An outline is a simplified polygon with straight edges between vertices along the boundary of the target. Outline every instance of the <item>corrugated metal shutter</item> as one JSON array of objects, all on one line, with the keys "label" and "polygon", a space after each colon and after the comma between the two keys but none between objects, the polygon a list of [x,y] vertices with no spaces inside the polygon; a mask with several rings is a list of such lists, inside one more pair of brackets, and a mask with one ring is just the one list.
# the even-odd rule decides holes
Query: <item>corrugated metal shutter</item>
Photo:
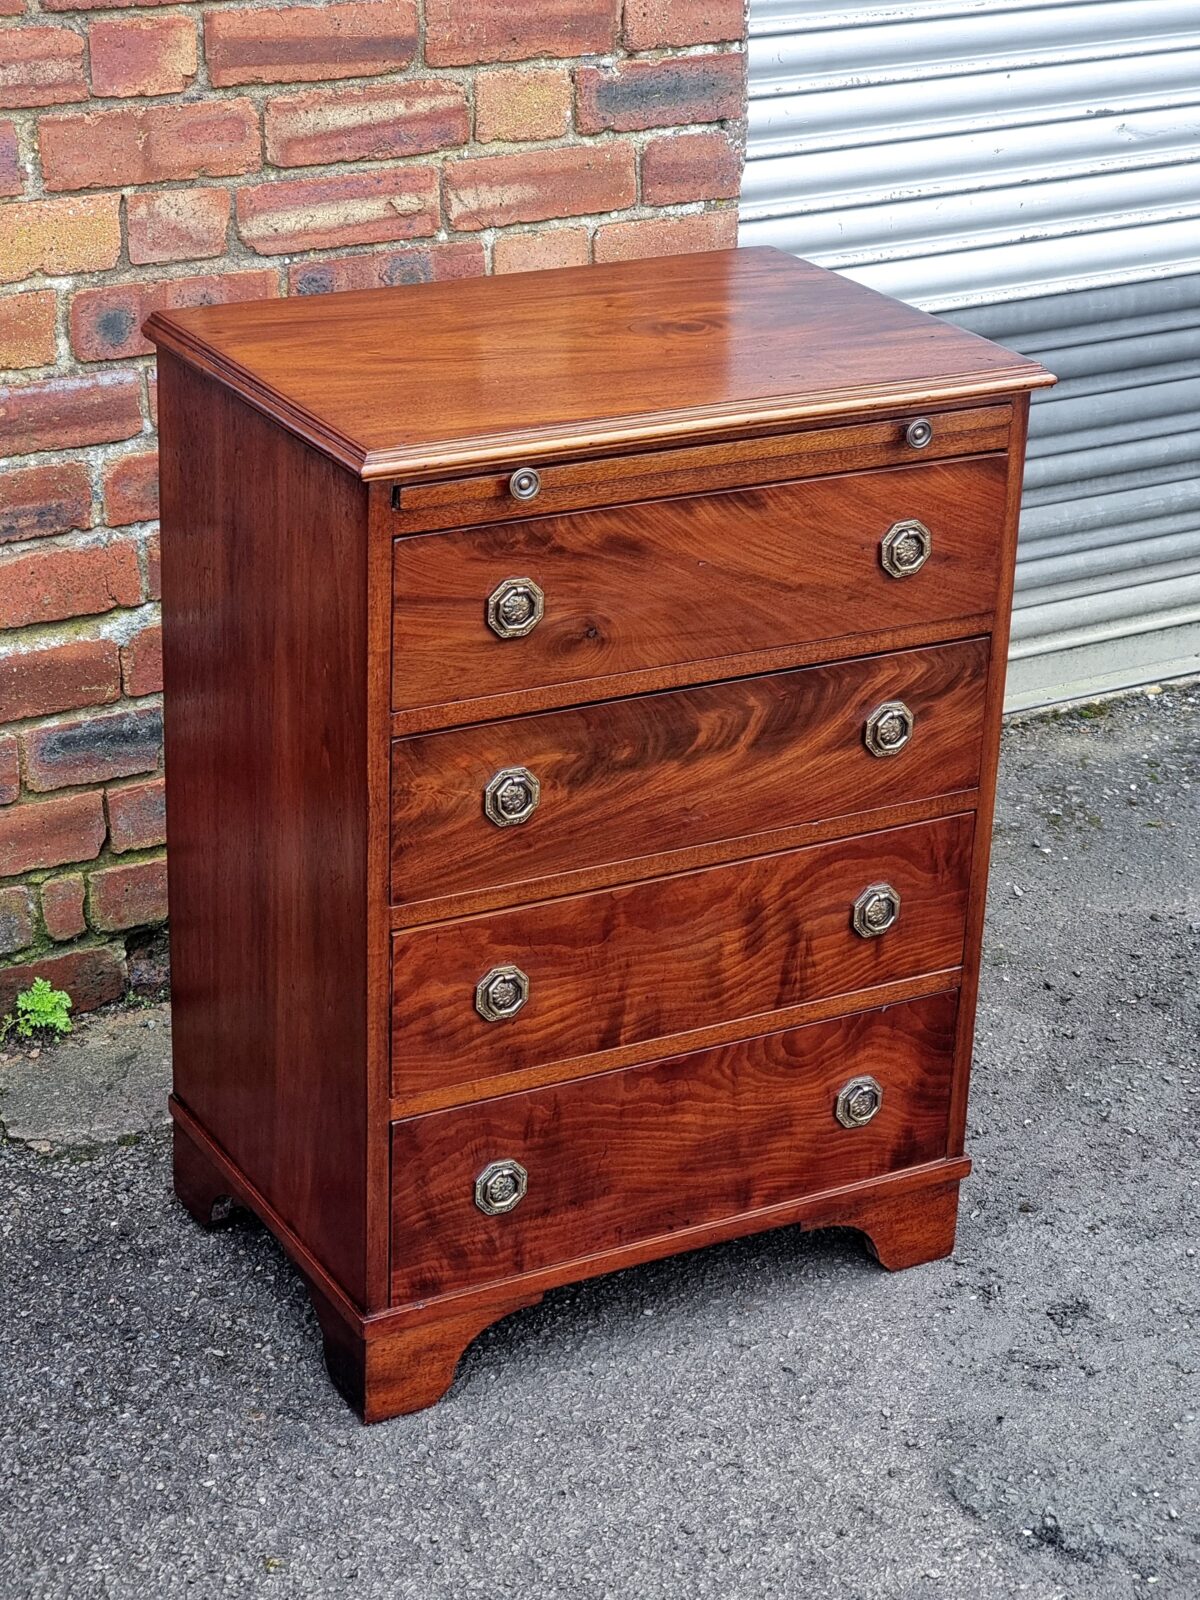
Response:
[{"label": "corrugated metal shutter", "polygon": [[889,5],[858,0],[750,0],[750,138],[742,207],[742,242],[777,244],[955,320],[1045,362],[1063,381],[1035,400],[1013,632],[1010,704],[1034,704],[1200,669],[1200,0],[913,0]]}]

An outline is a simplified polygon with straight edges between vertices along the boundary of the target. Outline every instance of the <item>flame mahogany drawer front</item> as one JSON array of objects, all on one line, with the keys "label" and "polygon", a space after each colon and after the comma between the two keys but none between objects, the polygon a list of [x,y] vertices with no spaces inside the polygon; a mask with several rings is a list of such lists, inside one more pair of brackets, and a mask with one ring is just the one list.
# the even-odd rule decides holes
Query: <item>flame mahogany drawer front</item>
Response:
[{"label": "flame mahogany drawer front", "polygon": [[[936,1158],[945,1150],[957,996],[943,993],[915,1002],[778,1033],[395,1123],[392,1130],[393,1297],[402,1302],[514,1277],[594,1253],[657,1240],[656,1253],[670,1253],[669,1236],[764,1211],[825,1188],[878,1177]],[[475,1201],[476,1178],[491,1165],[508,1168],[527,1190],[511,1214],[482,1215]],[[838,1119],[838,1095],[849,1081],[872,1078],[881,1092],[877,1111],[866,1124],[845,1126]]]},{"label": "flame mahogany drawer front", "polygon": [[954,1245],[966,1110],[1029,391],[1053,380],[1034,363],[778,251],[752,249],[365,292],[156,312],[147,327],[159,350],[164,663],[170,828],[176,1194],[205,1225],[231,1196],[272,1228],[309,1284],[332,1377],[367,1421],[421,1408],[443,1395],[471,1338],[556,1285],[774,1225],[854,1227],[889,1269],[943,1258]]},{"label": "flame mahogany drawer front", "polygon": [[392,896],[399,903],[517,884],[530,897],[545,879],[600,865],[613,877],[645,872],[642,859],[724,841],[732,854],[746,854],[762,832],[971,789],[978,782],[988,641],[976,639],[953,645],[901,652],[410,737],[392,744]]},{"label": "flame mahogany drawer front", "polygon": [[[1002,455],[632,505],[397,540],[394,547],[393,704],[399,709],[510,693],[844,637],[990,615],[995,603],[1007,472]],[[921,545],[904,536],[915,523],[925,531]]]}]

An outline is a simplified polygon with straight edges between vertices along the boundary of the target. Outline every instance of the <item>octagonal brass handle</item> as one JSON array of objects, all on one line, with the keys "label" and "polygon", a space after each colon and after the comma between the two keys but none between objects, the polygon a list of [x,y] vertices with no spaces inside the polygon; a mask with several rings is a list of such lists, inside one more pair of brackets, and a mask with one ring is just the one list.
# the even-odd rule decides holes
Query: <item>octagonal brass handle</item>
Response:
[{"label": "octagonal brass handle", "polygon": [[883,1101],[883,1089],[876,1079],[868,1075],[850,1079],[840,1090],[835,1105],[835,1113],[837,1120],[843,1127],[851,1129],[861,1127],[872,1121],[881,1109]]},{"label": "octagonal brass handle", "polygon": [[527,577],[511,577],[503,580],[487,599],[486,616],[488,627],[501,639],[522,638],[532,632],[544,615],[544,593],[535,581]]},{"label": "octagonal brass handle", "polygon": [[855,900],[852,911],[852,922],[855,932],[865,938],[875,938],[889,931],[896,923],[900,914],[901,900],[899,892],[889,883],[881,882],[867,886]]},{"label": "octagonal brass handle", "polygon": [[516,965],[507,964],[494,967],[478,981],[475,991],[475,1007],[480,1016],[489,1023],[507,1020],[517,1015],[529,999],[530,983],[528,976]]},{"label": "octagonal brass handle", "polygon": [[894,756],[902,751],[911,739],[915,720],[913,713],[902,700],[883,703],[874,709],[867,718],[863,729],[863,736],[866,747],[873,756],[882,757]]},{"label": "octagonal brass handle", "polygon": [[928,528],[917,519],[907,519],[894,524],[882,539],[880,547],[880,561],[885,571],[892,577],[904,578],[919,572],[929,558],[932,548],[932,537]]},{"label": "octagonal brass handle", "polygon": [[479,1210],[489,1216],[501,1215],[513,1211],[524,1197],[528,1187],[528,1172],[520,1162],[510,1158],[490,1162],[477,1176],[474,1187],[474,1201]]},{"label": "octagonal brass handle", "polygon": [[488,820],[498,827],[506,828],[522,824],[532,816],[540,801],[541,786],[536,776],[523,766],[501,768],[493,776],[484,789],[484,810]]}]

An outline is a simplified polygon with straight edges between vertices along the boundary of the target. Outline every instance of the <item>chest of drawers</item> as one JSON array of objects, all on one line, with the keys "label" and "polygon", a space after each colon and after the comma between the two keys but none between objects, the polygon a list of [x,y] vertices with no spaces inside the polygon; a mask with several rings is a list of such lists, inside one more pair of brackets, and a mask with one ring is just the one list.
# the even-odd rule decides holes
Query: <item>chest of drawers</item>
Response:
[{"label": "chest of drawers", "polygon": [[176,1191],[206,1224],[226,1196],[259,1214],[310,1285],[333,1379],[367,1420],[420,1408],[446,1391],[464,1346],[488,1324],[561,1284],[770,1226],[852,1226],[890,1269],[944,1256],[954,1242],[1003,680],[1029,390],[1052,379],[1022,358],[777,251],[751,250],[330,297],[156,314],[148,325],[159,351]]}]

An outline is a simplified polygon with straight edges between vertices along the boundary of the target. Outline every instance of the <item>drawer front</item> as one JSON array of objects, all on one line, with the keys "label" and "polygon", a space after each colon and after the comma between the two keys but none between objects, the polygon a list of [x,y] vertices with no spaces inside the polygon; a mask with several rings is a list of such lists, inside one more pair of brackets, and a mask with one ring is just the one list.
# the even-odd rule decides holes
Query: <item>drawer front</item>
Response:
[{"label": "drawer front", "polygon": [[[706,1026],[760,1017],[806,1002],[955,967],[961,963],[973,817],[964,815],[486,915],[431,924],[393,936],[393,1086],[397,1095],[502,1075],[624,1046],[643,1045]],[[866,938],[852,926],[852,907],[865,888],[885,881],[900,895],[900,915],[889,930]],[[484,1012],[508,1012],[522,987],[527,994],[516,1013],[489,1020]]]},{"label": "drawer front", "polygon": [[[399,709],[433,705],[781,647],[984,615],[995,606],[1005,492],[1005,457],[993,456],[578,513],[394,541],[393,704]],[[912,519],[929,529],[932,549],[922,568],[897,578],[885,570],[880,548],[890,529]],[[502,614],[506,580],[531,579],[544,596],[541,617],[515,636],[499,637],[493,627],[512,632]],[[537,605],[524,593],[511,615],[523,629]]]},{"label": "drawer front", "polygon": [[[395,1123],[392,1129],[392,1293],[397,1303],[500,1280],[938,1159],[945,1154],[957,997],[944,993],[921,1000]],[[526,1172],[525,1196],[508,1212],[485,1212],[476,1201],[476,1185],[489,1166],[516,1162]],[[862,1125],[845,1127],[838,1119],[839,1094],[851,1079],[873,1077],[883,1092],[875,1114]],[[506,1194],[505,1172],[497,1190],[480,1194],[485,1206]],[[841,1103],[844,1116],[873,1102]]]},{"label": "drawer front", "polygon": [[[567,872],[756,834],[878,806],[910,802],[973,787],[978,779],[988,647],[985,639],[895,653],[402,739],[392,746],[392,897],[399,903],[544,879]],[[889,722],[874,714],[889,704],[907,709]]]}]

